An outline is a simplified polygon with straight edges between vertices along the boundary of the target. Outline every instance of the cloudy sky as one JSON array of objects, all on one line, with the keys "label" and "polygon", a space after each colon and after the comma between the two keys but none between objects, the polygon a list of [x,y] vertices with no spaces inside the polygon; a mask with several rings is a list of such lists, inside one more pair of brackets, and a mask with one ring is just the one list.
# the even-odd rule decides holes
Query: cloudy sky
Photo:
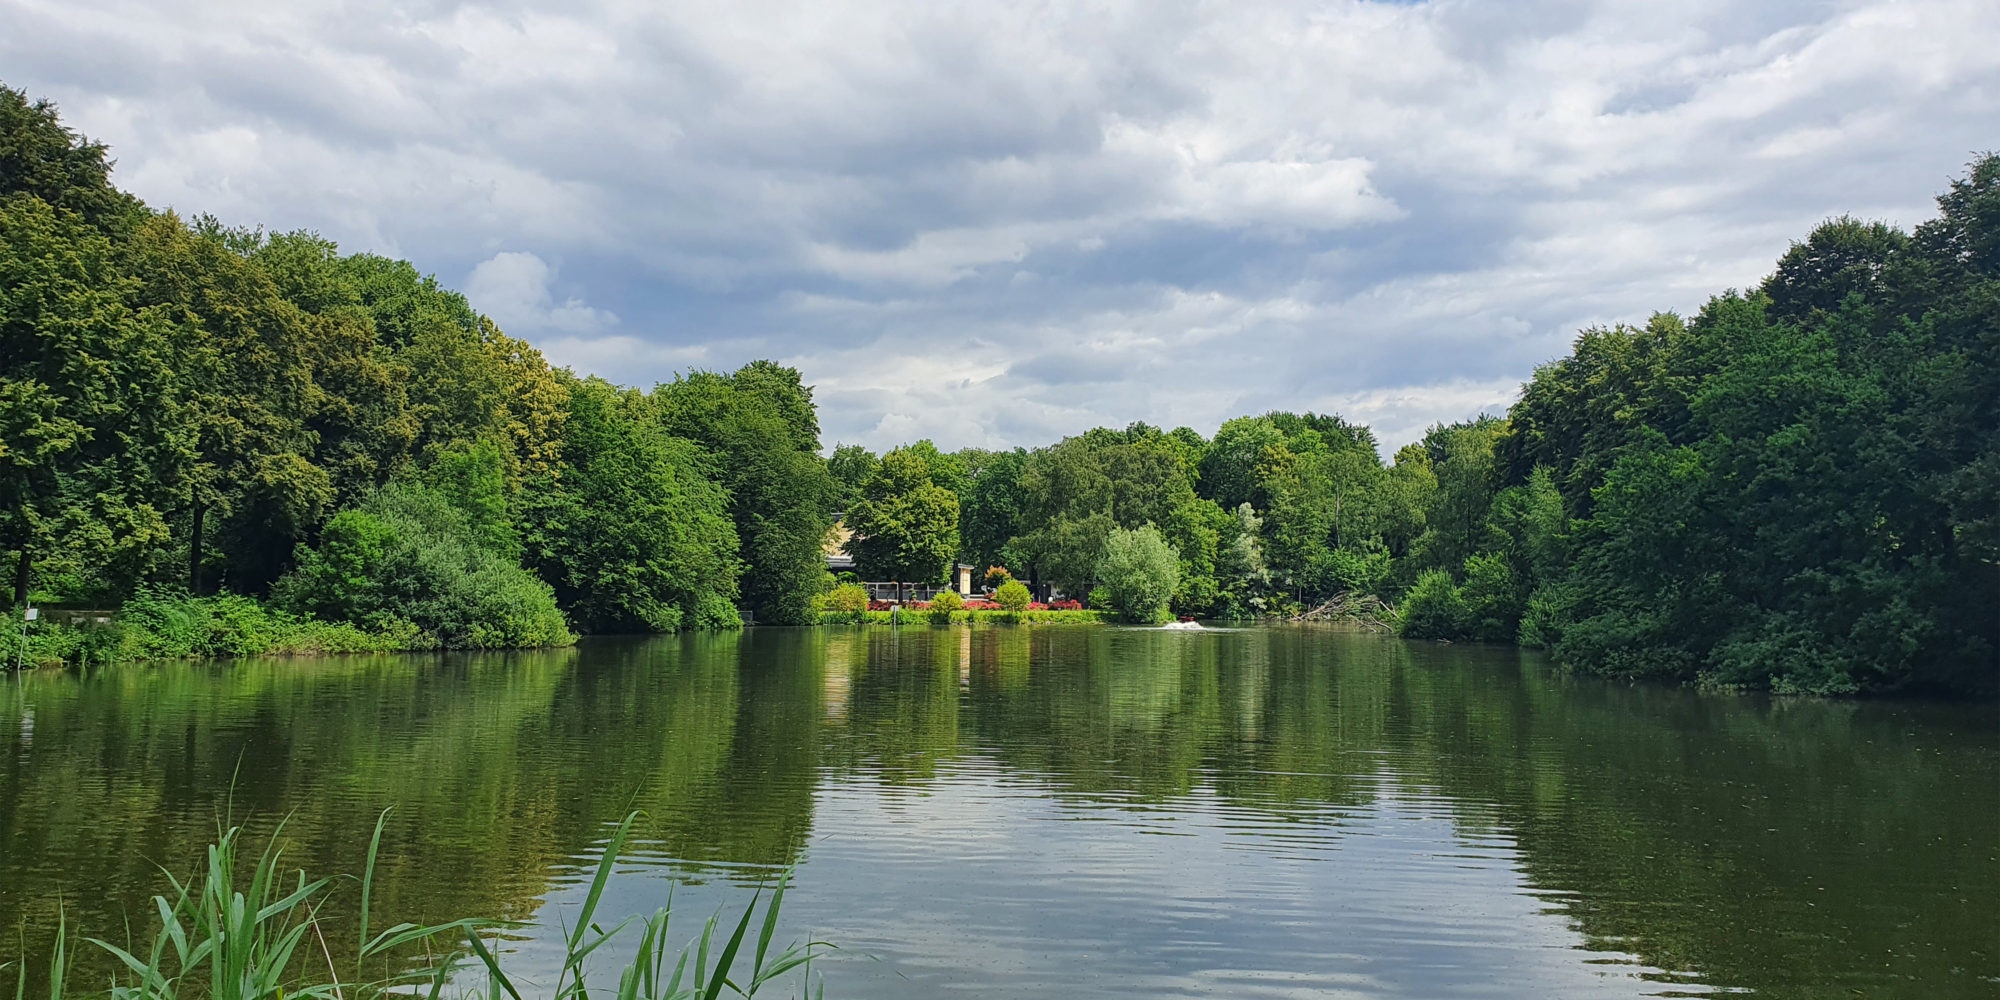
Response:
[{"label": "cloudy sky", "polygon": [[58,101],[71,124],[114,148],[117,182],[155,205],[278,229],[313,228],[344,246],[411,258],[560,363],[631,385],[769,356],[800,367],[817,389],[827,439],[883,446],[926,435],[946,446],[1036,444],[1095,425],[1186,424],[1208,433],[1225,417],[1275,408],[1330,410],[1373,424],[1390,448],[1432,423],[1505,407],[1535,363],[1563,352],[1577,328],[1693,309],[1711,292],[1758,282],[1789,240],[1839,212],[1913,225],[1975,152],[2000,146],[2000,4],[1992,1],[1438,0],[1427,2],[798,3],[529,0],[508,3],[131,0],[0,0],[0,81]]}]

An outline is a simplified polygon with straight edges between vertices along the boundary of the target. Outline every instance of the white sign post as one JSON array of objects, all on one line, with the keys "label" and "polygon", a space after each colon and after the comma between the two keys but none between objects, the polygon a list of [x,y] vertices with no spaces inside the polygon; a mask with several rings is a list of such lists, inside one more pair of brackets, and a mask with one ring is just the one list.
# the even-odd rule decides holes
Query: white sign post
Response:
[{"label": "white sign post", "polygon": [[20,640],[17,647],[13,667],[17,673],[20,669],[24,659],[27,631],[27,623],[36,620],[38,616],[38,610],[29,604],[25,609],[20,632]]}]

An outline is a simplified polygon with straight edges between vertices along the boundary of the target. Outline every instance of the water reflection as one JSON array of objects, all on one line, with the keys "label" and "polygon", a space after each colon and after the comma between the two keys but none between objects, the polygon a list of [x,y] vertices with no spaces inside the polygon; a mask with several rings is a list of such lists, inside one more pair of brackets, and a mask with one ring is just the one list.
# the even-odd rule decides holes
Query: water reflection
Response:
[{"label": "water reflection", "polygon": [[1270,628],[1207,634],[1111,629],[912,627],[794,630],[593,642],[563,652],[285,661],[26,675],[0,689],[0,927],[24,927],[31,952],[41,952],[59,899],[75,924],[114,929],[157,887],[155,863],[185,868],[228,810],[267,829],[285,815],[293,860],[317,872],[358,870],[373,813],[391,805],[376,913],[430,919],[476,913],[556,922],[612,821],[641,808],[640,851],[607,898],[630,911],[657,906],[670,879],[696,881],[682,899],[705,908],[786,864],[800,865],[791,918],[878,961],[837,962],[828,975],[839,995],[1084,995],[1627,996],[1749,991],[1761,996],[1989,996],[2000,987],[2000,744],[1990,707],[1759,700],[1565,679],[1512,649],[1422,645],[1316,629]]}]

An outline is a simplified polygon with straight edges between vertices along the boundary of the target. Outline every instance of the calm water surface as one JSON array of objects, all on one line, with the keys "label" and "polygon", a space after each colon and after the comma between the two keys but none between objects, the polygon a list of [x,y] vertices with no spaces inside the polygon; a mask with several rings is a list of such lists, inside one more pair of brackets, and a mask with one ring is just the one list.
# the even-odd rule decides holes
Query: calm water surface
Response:
[{"label": "calm water surface", "polygon": [[831,997],[1694,997],[2000,997],[2000,731],[1993,706],[1767,700],[1568,679],[1516,650],[1420,644],[1312,628],[1276,627],[1194,634],[1125,629],[904,627],[592,641],[561,652],[350,658],[32,674],[0,685],[0,958],[43,953],[59,900],[74,927],[114,935],[160,886],[156,864],[187,870],[227,809],[262,832],[288,814],[289,859],[315,873],[359,870],[375,812],[393,805],[376,892],[376,921],[501,915],[537,923],[511,946],[523,979],[546,984],[556,928],[576,907],[609,827],[633,807],[646,813],[605,903],[611,917],[658,907],[674,885],[677,914],[740,906],[746,887],[796,863],[788,927],[839,943],[846,954],[823,965]]}]

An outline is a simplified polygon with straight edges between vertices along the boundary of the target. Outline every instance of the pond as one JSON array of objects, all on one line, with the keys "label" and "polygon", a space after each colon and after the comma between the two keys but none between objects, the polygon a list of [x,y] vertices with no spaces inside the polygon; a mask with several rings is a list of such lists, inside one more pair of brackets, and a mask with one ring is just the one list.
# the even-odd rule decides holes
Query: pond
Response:
[{"label": "pond", "polygon": [[226,816],[264,835],[283,819],[288,861],[316,875],[360,870],[376,813],[389,807],[374,919],[512,918],[533,922],[508,945],[525,981],[547,984],[554,944],[612,827],[632,808],[645,811],[604,903],[612,919],[675,899],[676,914],[741,908],[752,886],[795,864],[784,925],[842,947],[821,966],[829,997],[1639,997],[1733,993],[1764,997],[1992,997],[2000,994],[2000,732],[1992,705],[1768,699],[1569,678],[1515,649],[1423,644],[1307,626],[1204,631],[1002,626],[789,629],[593,641],[562,651],[255,661],[28,674],[0,685],[0,960],[24,944],[40,963],[60,906],[73,929],[113,937],[161,886],[159,864],[185,873]]}]

